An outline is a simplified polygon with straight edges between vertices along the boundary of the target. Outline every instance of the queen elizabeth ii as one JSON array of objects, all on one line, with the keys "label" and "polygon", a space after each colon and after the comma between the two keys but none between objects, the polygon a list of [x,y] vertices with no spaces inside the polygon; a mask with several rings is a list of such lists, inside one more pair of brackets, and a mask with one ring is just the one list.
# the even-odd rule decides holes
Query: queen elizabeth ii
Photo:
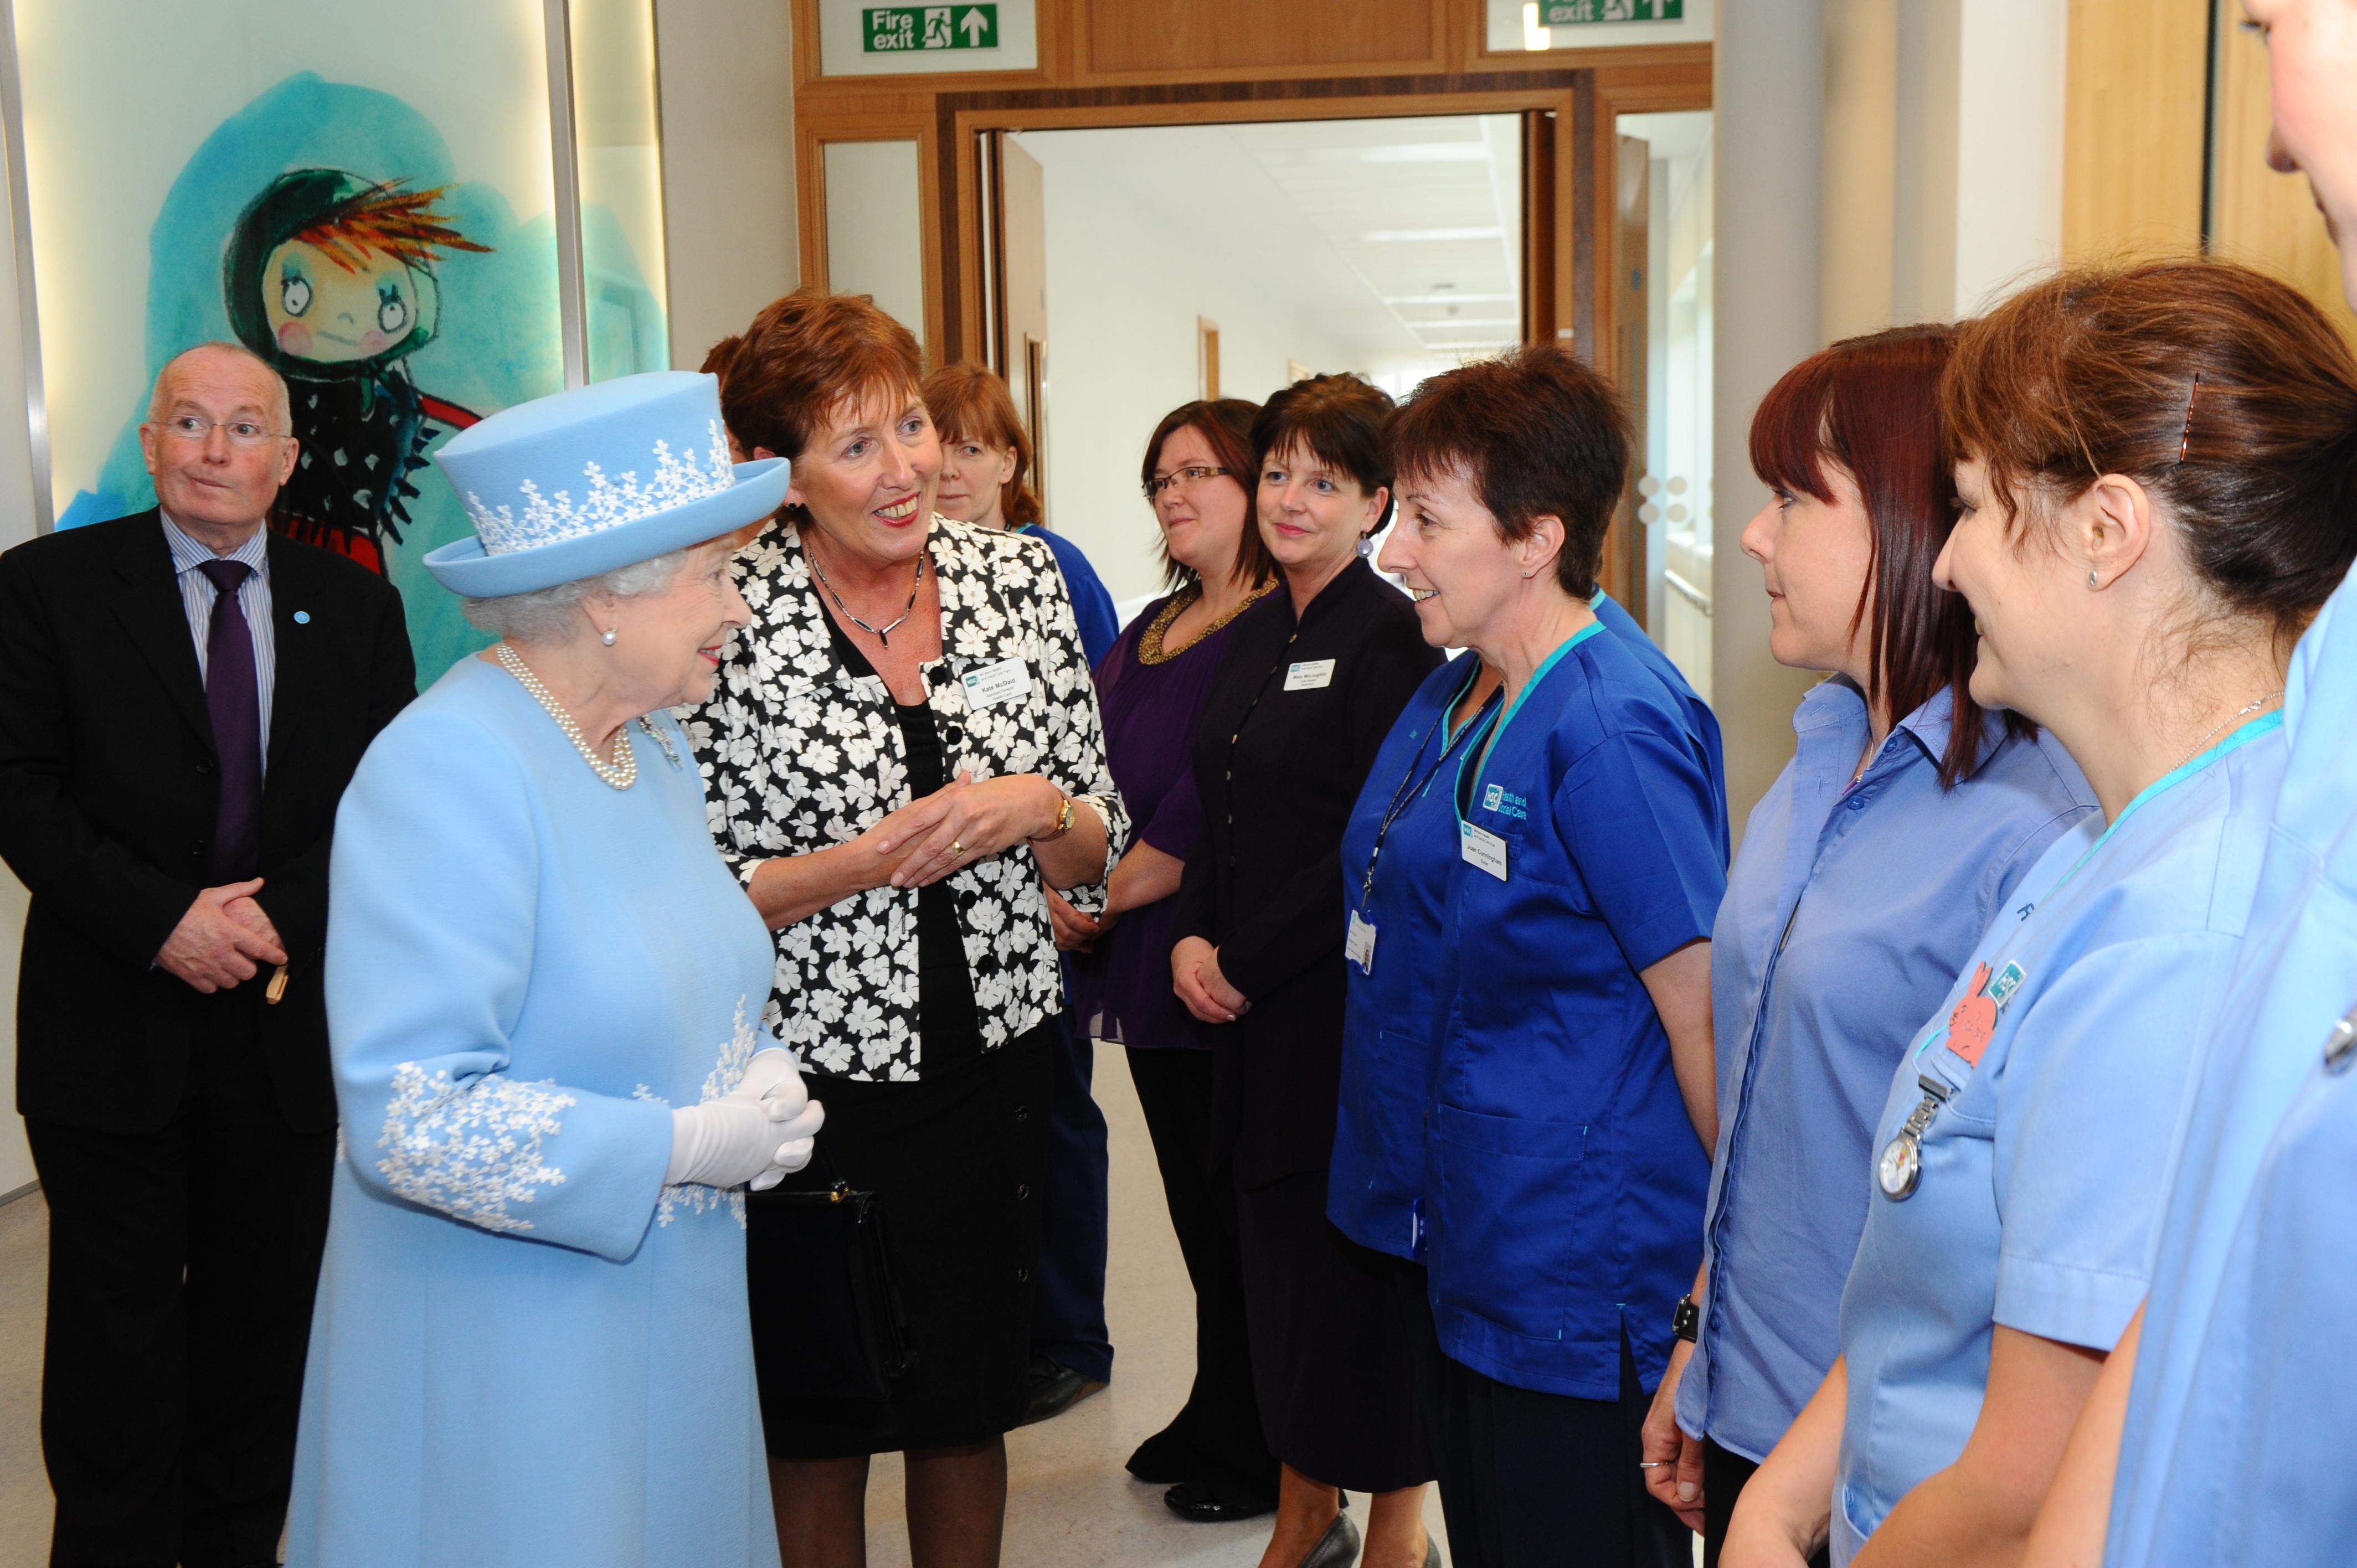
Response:
[{"label": "queen elizabeth ii", "polygon": [[759,1022],[775,959],[762,922],[715,852],[689,746],[666,709],[708,697],[723,639],[748,616],[726,570],[732,533],[775,510],[788,486],[782,460],[730,465],[712,377],[658,372],[562,393],[494,415],[446,446],[439,457],[478,533],[425,557],[428,569],[500,642],[457,665],[382,733],[357,771],[337,819],[326,978],[342,1141],[302,1405],[288,1562],[338,1567],[776,1563],[746,1304],[742,1188],[773,1184],[808,1160],[822,1111]]}]

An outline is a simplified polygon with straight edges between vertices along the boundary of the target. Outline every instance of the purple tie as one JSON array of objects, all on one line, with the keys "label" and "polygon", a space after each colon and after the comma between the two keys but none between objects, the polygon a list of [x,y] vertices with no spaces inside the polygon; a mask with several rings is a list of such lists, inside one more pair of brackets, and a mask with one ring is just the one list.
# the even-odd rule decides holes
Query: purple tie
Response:
[{"label": "purple tie", "polygon": [[208,638],[207,699],[220,767],[219,809],[213,849],[214,885],[245,880],[257,866],[262,781],[258,685],[251,629],[239,599],[239,588],[253,569],[240,562],[215,559],[198,565],[217,589]]}]

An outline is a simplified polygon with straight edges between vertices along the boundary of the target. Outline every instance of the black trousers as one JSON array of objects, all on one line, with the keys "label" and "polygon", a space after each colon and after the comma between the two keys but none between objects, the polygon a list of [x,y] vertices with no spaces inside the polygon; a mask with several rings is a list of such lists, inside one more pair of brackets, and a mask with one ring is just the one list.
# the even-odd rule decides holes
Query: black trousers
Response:
[{"label": "black trousers", "polygon": [[[1738,1498],[1759,1467],[1757,1463],[1706,1438],[1704,1443],[1704,1568],[1717,1568]],[[1824,1568],[1829,1562],[1829,1548],[1821,1548],[1811,1560],[1812,1568]]]},{"label": "black trousers", "polygon": [[1031,1321],[1031,1349],[1098,1381],[1110,1380],[1114,1358],[1104,1305],[1109,1233],[1109,1135],[1104,1115],[1092,1098],[1093,1042],[1074,1026],[1074,1014],[1070,1010],[1049,1021],[1055,1078],[1040,1214],[1040,1249]]},{"label": "black trousers", "polygon": [[1651,1401],[1641,1389],[1625,1336],[1621,1345],[1620,1396],[1616,1402],[1591,1401],[1524,1390],[1500,1382],[1448,1359],[1438,1346],[1420,1268],[1403,1264],[1398,1283],[1419,1387],[1419,1402],[1432,1434],[1453,1568],[1691,1568],[1693,1533],[1643,1488],[1641,1437]]},{"label": "black trousers", "polygon": [[1189,1478],[1275,1493],[1279,1469],[1265,1437],[1254,1385],[1233,1183],[1230,1171],[1210,1169],[1212,1099],[1211,1052],[1180,1048],[1127,1049],[1127,1060],[1155,1150],[1171,1219],[1196,1295],[1196,1373],[1188,1401],[1170,1426],[1183,1435],[1199,1472]]},{"label": "black trousers", "polygon": [[[296,1132],[285,1122],[255,1036],[259,982],[203,998],[183,1103],[162,1133],[137,1137],[27,1119],[27,1133],[49,1214],[50,1237],[41,1434],[56,1504],[52,1568],[218,1568],[274,1562],[286,1509],[307,1337],[328,1211],[336,1134]],[[136,1093],[137,1084],[104,1085],[93,1078],[93,1092]]]}]

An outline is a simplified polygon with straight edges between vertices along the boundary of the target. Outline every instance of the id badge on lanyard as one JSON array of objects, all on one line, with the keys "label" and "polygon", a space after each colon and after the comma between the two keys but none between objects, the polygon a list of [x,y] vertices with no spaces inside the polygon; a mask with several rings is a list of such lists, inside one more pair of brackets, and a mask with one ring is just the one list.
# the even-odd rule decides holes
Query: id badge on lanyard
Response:
[{"label": "id badge on lanyard", "polygon": [[2007,961],[1994,975],[1986,961],[1977,966],[1965,995],[1953,1008],[1943,1028],[1916,1050],[1918,1060],[1936,1042],[1964,1069],[1951,1081],[1946,1062],[1935,1063],[1917,1078],[1923,1097],[1882,1151],[1877,1165],[1878,1182],[1887,1198],[1905,1202],[1920,1186],[1921,1139],[1942,1106],[1967,1084],[1992,1038],[1997,1020],[2027,976],[2018,961]]}]

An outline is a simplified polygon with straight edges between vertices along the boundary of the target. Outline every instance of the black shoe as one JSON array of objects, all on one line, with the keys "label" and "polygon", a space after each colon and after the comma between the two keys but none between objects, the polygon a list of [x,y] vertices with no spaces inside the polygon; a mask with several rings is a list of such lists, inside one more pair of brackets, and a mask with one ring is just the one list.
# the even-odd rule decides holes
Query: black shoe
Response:
[{"label": "black shoe", "polygon": [[1027,1405],[1018,1425],[1027,1425],[1049,1420],[1066,1412],[1073,1403],[1107,1386],[1104,1380],[1087,1379],[1080,1372],[1045,1356],[1033,1356],[1028,1367]]},{"label": "black shoe", "polygon": [[[1224,1522],[1254,1518],[1275,1510],[1278,1499],[1274,1492],[1258,1493],[1191,1479],[1171,1487],[1164,1495],[1165,1505],[1182,1518],[1196,1522]],[[1353,1526],[1352,1551],[1356,1550],[1355,1530]]]},{"label": "black shoe", "polygon": [[1184,1410],[1168,1426],[1142,1442],[1128,1459],[1125,1467],[1135,1477],[1149,1483],[1168,1486],[1189,1480],[1192,1467],[1186,1440],[1180,1431],[1186,1418]]},{"label": "black shoe", "polygon": [[1339,1515],[1308,1552],[1300,1561],[1297,1568],[1347,1568],[1357,1561],[1361,1544],[1360,1533],[1346,1512]]}]

